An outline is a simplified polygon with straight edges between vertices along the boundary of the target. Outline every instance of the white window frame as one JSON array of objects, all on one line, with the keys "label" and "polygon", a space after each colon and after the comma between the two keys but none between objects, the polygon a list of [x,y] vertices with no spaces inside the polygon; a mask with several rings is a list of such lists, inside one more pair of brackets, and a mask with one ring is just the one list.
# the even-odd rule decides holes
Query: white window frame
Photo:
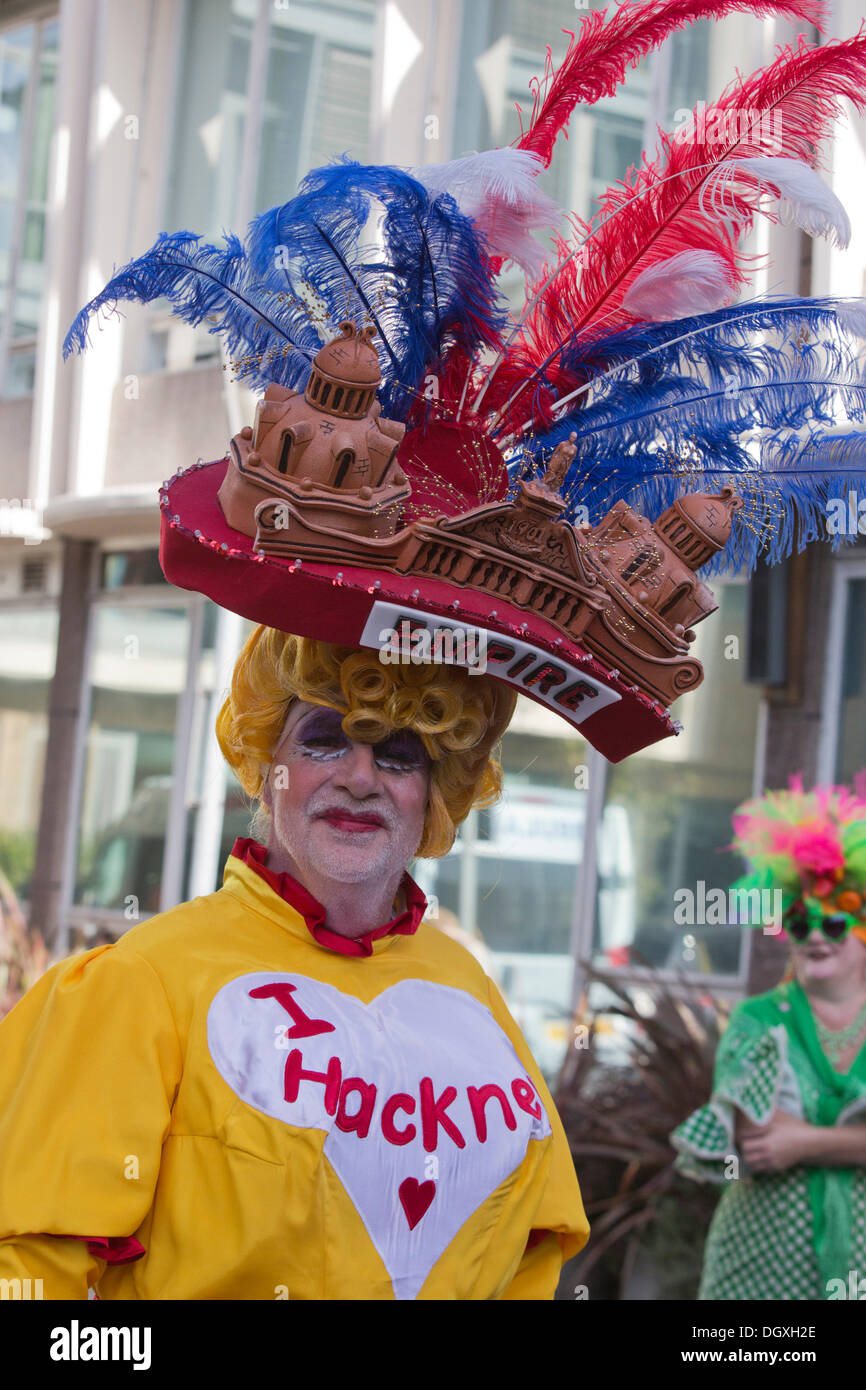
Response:
[{"label": "white window frame", "polygon": [[825,671],[817,762],[817,782],[821,784],[835,783],[839,738],[839,716],[841,699],[844,657],[844,642],[850,596],[850,585],[852,580],[866,579],[866,558],[860,550],[849,556],[839,556],[834,560],[830,610],[830,620],[825,657]]}]

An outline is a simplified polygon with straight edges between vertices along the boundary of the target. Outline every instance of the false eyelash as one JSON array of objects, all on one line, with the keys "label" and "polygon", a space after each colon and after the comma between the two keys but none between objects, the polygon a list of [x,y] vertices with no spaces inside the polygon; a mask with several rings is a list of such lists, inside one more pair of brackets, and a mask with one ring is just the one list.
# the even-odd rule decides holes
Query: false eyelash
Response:
[{"label": "false eyelash", "polygon": [[299,751],[304,755],[315,761],[331,761],[341,756],[348,750],[349,742],[344,734],[340,743],[338,735],[312,732],[298,740]]},{"label": "false eyelash", "polygon": [[392,758],[384,757],[381,758],[373,756],[378,766],[386,770],[400,772],[408,772],[419,771],[423,769],[424,765],[420,760],[406,761],[401,763],[397,762]]}]

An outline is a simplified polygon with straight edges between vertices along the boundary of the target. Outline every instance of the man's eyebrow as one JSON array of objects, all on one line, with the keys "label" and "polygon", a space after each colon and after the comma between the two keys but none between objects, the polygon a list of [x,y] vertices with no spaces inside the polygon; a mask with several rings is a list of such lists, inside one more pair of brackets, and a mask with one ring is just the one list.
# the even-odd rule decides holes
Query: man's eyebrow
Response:
[{"label": "man's eyebrow", "polygon": [[297,729],[309,721],[313,721],[318,718],[326,718],[330,716],[336,716],[342,725],[342,716],[339,711],[330,706],[314,706],[306,711],[298,718],[290,731],[292,733]]},{"label": "man's eyebrow", "polygon": [[296,729],[302,724],[308,715],[314,712],[313,710],[308,710],[294,717],[294,722],[291,722],[294,712],[292,711],[287,715],[280,738],[280,743],[293,735]]}]

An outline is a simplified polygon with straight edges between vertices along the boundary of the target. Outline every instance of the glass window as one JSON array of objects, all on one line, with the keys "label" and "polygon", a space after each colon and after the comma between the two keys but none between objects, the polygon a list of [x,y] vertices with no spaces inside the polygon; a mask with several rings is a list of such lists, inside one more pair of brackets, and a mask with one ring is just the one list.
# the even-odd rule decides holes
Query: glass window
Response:
[{"label": "glass window", "polygon": [[[260,0],[188,0],[174,119],[175,131],[163,222],[165,230],[189,229],[216,245],[222,244],[222,230],[234,227],[237,193],[248,109],[248,82],[253,31]],[[168,300],[158,300],[151,309],[151,328],[146,346],[145,370],[152,371],[171,366],[182,367],[219,355],[218,339],[203,328],[194,331],[172,317]]]},{"label": "glass window", "polygon": [[138,549],[104,553],[101,557],[101,578],[100,587],[104,589],[112,589],[124,586],[151,584],[165,585],[165,579],[160,566],[158,549]]},{"label": "glass window", "polygon": [[842,678],[839,713],[835,781],[850,783],[856,774],[866,772],[866,578],[852,578],[847,582],[844,638],[842,654]]},{"label": "glass window", "polygon": [[[295,1],[268,6],[270,22],[266,76],[259,137],[256,143],[255,212],[289,200],[308,170],[344,152],[362,161],[367,158],[376,0],[310,4]],[[191,0],[188,10],[175,123],[177,133],[164,221],[166,228],[189,228],[219,244],[223,228],[236,228],[236,201],[249,105],[250,59],[257,11],[268,0]],[[147,353],[147,370],[207,360],[218,355],[218,340],[202,328],[192,333],[170,319],[166,300],[153,310]],[[181,332],[187,333],[185,345],[177,341]]]},{"label": "glass window", "polygon": [[54,674],[57,637],[57,611],[52,607],[0,608],[0,868],[20,898],[29,898],[39,820],[48,729],[48,707],[50,684]]},{"label": "glass window", "polygon": [[35,387],[36,349],[13,344],[9,346],[2,396],[10,398],[32,395]]},{"label": "glass window", "polygon": [[256,202],[257,211],[289,200],[305,173],[343,153],[364,163],[368,152],[375,4],[369,3],[317,5],[294,3],[272,10],[266,94],[262,122]]},{"label": "glass window", "polygon": [[[208,745],[216,743],[214,722],[211,716],[213,691],[217,677],[215,645],[218,612],[216,606],[208,601],[205,608],[201,653],[196,684],[197,696],[197,717],[192,739],[188,807],[189,834],[187,840],[183,879],[183,896],[188,899],[202,890],[191,883],[191,874],[196,835],[200,834],[200,820],[205,790],[203,780]],[[220,752],[219,757],[225,772],[225,786],[219,847],[213,884],[207,891],[215,891],[221,886],[225,864],[236,838],[249,836],[252,807],[233,772],[225,763]],[[245,619],[237,645],[238,653],[255,624]],[[227,679],[220,684],[227,690]]]},{"label": "glass window", "polygon": [[[559,0],[501,0],[488,11],[485,24],[471,6],[464,16],[464,39],[461,55],[461,83],[470,85],[457,99],[455,151],[507,145],[520,135],[521,119],[525,130],[531,118],[533,98],[529,83],[544,76],[546,45],[550,42],[552,66],[558,67],[566,55],[569,38],[563,31],[567,17]],[[590,180],[606,184],[623,176],[639,149],[647,109],[649,74],[646,62],[631,73],[615,98],[601,101],[591,108],[576,108],[565,134],[558,138],[550,168],[541,178],[542,186],[564,206],[584,217],[592,213]],[[609,134],[599,141],[596,124],[604,121],[632,139],[619,147]],[[582,16],[578,12],[572,17],[575,30]]]},{"label": "glass window", "polygon": [[[525,130],[531,118],[533,99],[530,83],[544,75],[546,44],[550,44],[552,65],[557,68],[565,56],[570,38],[562,29],[579,27],[580,11],[568,17],[560,0],[496,0],[492,6],[465,6],[460,58],[459,89],[456,103],[454,153],[505,146],[520,137],[521,121]],[[648,106],[650,66],[645,62],[632,72],[614,98],[601,100],[592,107],[576,107],[566,131],[556,142],[550,168],[539,177],[539,186],[568,211],[588,220],[597,210],[596,198],[611,183],[623,177],[628,167],[639,158]],[[523,274],[512,266],[503,277],[502,289],[516,307],[523,301]],[[544,245],[544,232],[538,232],[538,240]]]},{"label": "glass window", "polygon": [[732,836],[731,813],[751,793],[760,690],[744,682],[747,585],[713,580],[719,610],[698,627],[693,651],[704,667],[704,683],[672,708],[685,727],[677,738],[668,738],[608,769],[603,834],[600,841],[593,959],[595,966],[647,966],[704,974],[739,975],[744,927],[716,920],[711,890],[726,889],[743,872],[739,857],[724,850]]},{"label": "glass window", "polygon": [[189,228],[212,241],[219,239],[222,228],[232,228],[247,110],[247,89],[252,36],[258,0],[188,0],[175,120],[175,137],[164,221],[167,229]]},{"label": "glass window", "polygon": [[522,698],[502,746],[504,789],[501,801],[491,809],[470,814],[451,853],[441,860],[419,861],[413,872],[424,890],[438,899],[437,925],[453,933],[476,954],[502,988],[511,1009],[545,1075],[554,1077],[560,1066],[568,1038],[573,967],[571,947],[572,918],[576,877],[582,854],[587,796],[586,742],[552,713]]},{"label": "glass window", "polygon": [[[598,210],[598,199],[610,185],[624,177],[630,166],[639,164],[642,148],[654,146],[654,130],[647,132],[651,95],[657,100],[661,123],[673,129],[675,112],[715,98],[717,93],[709,89],[710,36],[719,26],[708,21],[688,26],[668,39],[661,65],[656,69],[657,55],[650,55],[628,73],[613,97],[601,99],[592,106],[578,105],[556,143],[550,168],[539,177],[539,185],[565,209],[588,221]],[[505,146],[519,137],[521,126],[528,127],[534,102],[529,83],[544,76],[546,44],[550,44],[552,67],[558,67],[566,54],[569,38],[565,30],[577,31],[591,3],[575,3],[571,15],[562,0],[492,0],[487,4],[464,5],[458,88],[455,111],[454,153]],[[523,276],[511,267],[503,276],[502,289],[516,306],[522,301]],[[725,41],[731,77],[739,54],[737,20],[731,18]]]},{"label": "glass window", "polygon": [[186,608],[104,603],[93,611],[93,642],[89,673],[91,701],[80,815],[75,900],[78,905],[106,909],[150,914],[159,910],[165,839],[175,761],[175,728],[179,698],[185,687],[191,622]]},{"label": "glass window", "polygon": [[59,33],[57,20],[0,33],[0,322],[0,375],[3,396],[17,396],[32,392],[35,366],[35,340],[44,285],[44,262],[49,158],[54,119]]},{"label": "glass window", "polygon": [[710,90],[709,60],[710,56],[710,40],[713,26],[711,21],[701,21],[674,34],[669,40],[667,117],[669,130],[674,125],[676,112],[687,108],[691,110],[700,99],[708,101],[715,99],[716,94]]},{"label": "glass window", "polygon": [[25,111],[33,58],[35,26],[0,35],[0,147],[0,280],[2,284],[4,313],[9,300],[8,285],[11,263],[12,241],[18,200]]}]

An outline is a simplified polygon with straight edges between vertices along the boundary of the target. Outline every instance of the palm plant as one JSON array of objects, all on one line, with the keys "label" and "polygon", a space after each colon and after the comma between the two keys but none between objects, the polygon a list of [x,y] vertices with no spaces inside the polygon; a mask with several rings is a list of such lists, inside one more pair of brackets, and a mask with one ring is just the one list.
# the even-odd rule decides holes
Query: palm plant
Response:
[{"label": "palm plant", "polygon": [[[576,1017],[575,1037],[589,1024],[588,1045],[571,1048],[558,1080],[556,1102],[568,1137],[592,1231],[588,1246],[566,1269],[566,1284],[587,1285],[592,1273],[596,1296],[623,1297],[640,1261],[652,1267],[654,1284],[661,1298],[695,1298],[705,1235],[718,1195],[714,1188],[695,1185],[677,1172],[669,1134],[694,1110],[705,1103],[711,1093],[715,1052],[727,1015],[722,1005],[682,976],[673,985],[652,974],[640,984],[639,1006],[628,987],[604,972],[590,971]],[[598,1043],[617,1017],[627,1050],[627,1063],[604,1061]],[[588,988],[593,983],[604,986],[619,1002],[591,1011],[588,1005]]]}]

